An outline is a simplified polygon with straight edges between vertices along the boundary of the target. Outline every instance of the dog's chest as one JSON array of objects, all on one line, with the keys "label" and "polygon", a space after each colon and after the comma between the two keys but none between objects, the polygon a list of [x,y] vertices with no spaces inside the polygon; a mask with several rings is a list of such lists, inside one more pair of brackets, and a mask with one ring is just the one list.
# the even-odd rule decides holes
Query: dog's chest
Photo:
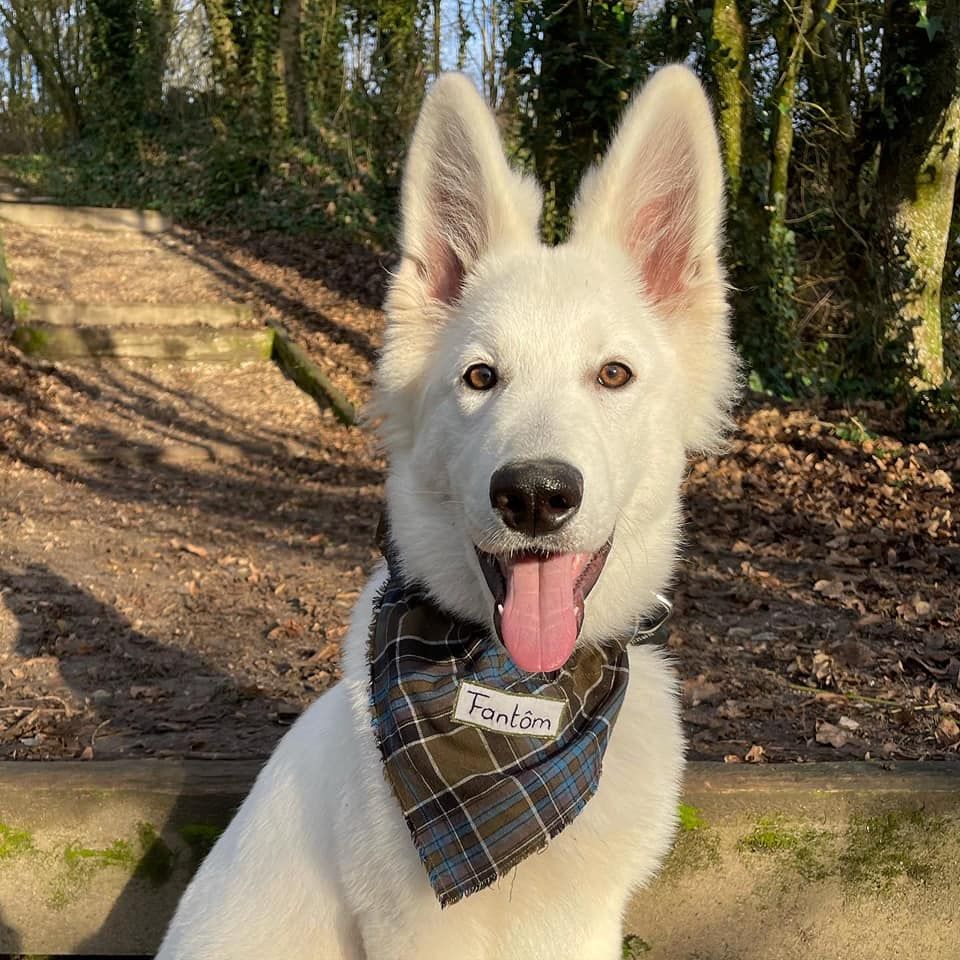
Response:
[{"label": "dog's chest", "polygon": [[[349,822],[340,837],[348,837],[352,853],[342,859],[353,877],[357,912],[382,911],[387,902],[395,924],[420,929],[424,916],[446,928],[473,927],[500,930],[533,914],[569,909],[572,895],[581,907],[604,911],[611,902],[621,906],[629,891],[654,873],[671,842],[677,804],[683,747],[674,693],[676,683],[669,667],[651,650],[632,652],[630,687],[605,756],[599,789],[577,818],[542,851],[531,856],[491,887],[440,911],[392,790],[384,776],[380,755],[370,725],[365,683],[354,686],[355,733],[361,742],[350,790],[352,796]],[[358,832],[358,813],[364,825]]]}]

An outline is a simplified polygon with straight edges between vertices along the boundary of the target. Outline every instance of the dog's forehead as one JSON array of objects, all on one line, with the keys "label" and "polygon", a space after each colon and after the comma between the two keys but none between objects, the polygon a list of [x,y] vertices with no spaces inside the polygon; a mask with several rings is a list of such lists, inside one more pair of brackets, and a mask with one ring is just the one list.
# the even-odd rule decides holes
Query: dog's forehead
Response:
[{"label": "dog's forehead", "polygon": [[521,336],[526,343],[532,334],[554,335],[562,333],[601,337],[621,324],[634,324],[648,314],[640,289],[625,260],[614,253],[566,247],[541,248],[489,259],[468,283],[458,311],[466,325],[483,338],[496,336],[498,343],[506,344]]}]

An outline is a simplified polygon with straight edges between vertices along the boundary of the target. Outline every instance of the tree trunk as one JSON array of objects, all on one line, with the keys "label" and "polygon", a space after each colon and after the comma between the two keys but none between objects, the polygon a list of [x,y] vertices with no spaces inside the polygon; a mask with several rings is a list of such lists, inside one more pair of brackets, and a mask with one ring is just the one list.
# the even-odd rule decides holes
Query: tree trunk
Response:
[{"label": "tree trunk", "polygon": [[213,65],[214,77],[224,93],[232,93],[238,62],[238,51],[233,32],[233,22],[229,11],[232,5],[229,0],[203,0],[209,26],[213,50]]},{"label": "tree trunk", "polygon": [[913,371],[912,387],[921,390],[941,385],[944,377],[941,301],[943,273],[960,159],[960,5],[954,0],[930,0],[926,8],[927,26],[918,26],[918,8],[908,0],[888,0],[881,74],[884,113],[893,127],[883,142],[877,180],[881,192],[879,235],[889,300],[893,311],[886,337],[903,343],[906,361]]},{"label": "tree trunk", "polygon": [[299,139],[305,135],[307,110],[305,96],[302,65],[301,40],[302,6],[301,0],[284,0],[280,9],[279,34],[279,68],[281,72],[285,94],[286,124],[291,134]]},{"label": "tree trunk", "polygon": [[439,76],[442,70],[441,55],[442,29],[442,7],[441,0],[432,0],[432,51],[433,57],[432,70],[434,77]]},{"label": "tree trunk", "polygon": [[812,0],[802,0],[798,23],[796,22],[791,45],[785,61],[781,58],[781,75],[774,93],[775,124],[773,137],[769,194],[772,207],[771,233],[780,233],[785,227],[789,170],[794,134],[793,116],[801,67],[808,40],[807,36],[813,17]]},{"label": "tree trunk", "polygon": [[744,147],[746,112],[752,108],[751,90],[752,85],[747,52],[747,31],[737,0],[715,0],[711,24],[714,43],[709,54],[719,102],[719,121],[729,192],[735,202],[740,193]]}]

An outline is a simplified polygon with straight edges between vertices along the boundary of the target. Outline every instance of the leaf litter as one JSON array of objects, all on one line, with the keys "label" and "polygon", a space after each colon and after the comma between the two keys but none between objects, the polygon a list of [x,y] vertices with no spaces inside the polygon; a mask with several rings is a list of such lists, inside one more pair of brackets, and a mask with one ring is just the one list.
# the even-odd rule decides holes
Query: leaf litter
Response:
[{"label": "leaf litter", "polygon": [[[29,362],[3,344],[0,360],[0,758],[168,756],[241,757],[265,755],[300,712],[339,678],[339,646],[358,592],[377,559],[373,536],[382,504],[383,460],[369,432],[344,429],[266,365],[227,372],[201,365],[72,367]],[[957,759],[960,743],[960,541],[957,526],[960,443],[907,443],[893,415],[878,405],[848,410],[747,401],[727,452],[693,462],[686,485],[687,539],[673,594],[676,610],[666,642],[683,680],[683,707],[691,757],[754,763],[860,758]],[[287,330],[356,404],[366,400],[383,323],[379,303],[389,260],[313,238],[218,233],[178,238],[187,256],[217,277],[217,287]],[[854,418],[871,424],[872,439],[856,444],[842,427]],[[137,277],[129,275],[126,290],[135,298]]]}]

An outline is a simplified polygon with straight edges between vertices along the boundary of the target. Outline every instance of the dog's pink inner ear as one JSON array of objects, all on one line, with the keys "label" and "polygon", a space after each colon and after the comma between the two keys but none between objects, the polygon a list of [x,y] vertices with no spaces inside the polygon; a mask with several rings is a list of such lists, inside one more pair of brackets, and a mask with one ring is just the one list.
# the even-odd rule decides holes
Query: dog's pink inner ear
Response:
[{"label": "dog's pink inner ear", "polygon": [[[636,164],[632,180],[637,196],[624,230],[624,241],[642,278],[647,295],[657,304],[672,302],[683,295],[696,270],[695,253],[697,198],[697,180],[690,149],[668,136],[664,142],[643,153]],[[671,133],[682,136],[685,132],[681,127]]]},{"label": "dog's pink inner ear", "polygon": [[440,240],[431,243],[430,260],[425,269],[429,297],[449,305],[457,300],[461,294],[465,277],[465,271],[459,256],[446,244]]},{"label": "dog's pink inner ear", "polygon": [[685,228],[683,221],[689,205],[680,191],[672,191],[666,195],[643,205],[637,212],[628,241],[628,246],[635,257],[648,295],[657,303],[670,299],[684,292],[688,280],[692,242],[691,231]]},{"label": "dog's pink inner ear", "polygon": [[468,134],[458,121],[450,121],[437,141],[437,153],[431,173],[426,263],[424,269],[428,296],[447,304],[456,301],[461,295],[467,271],[475,265],[489,242],[488,217],[484,202],[483,178],[479,160],[471,146]]}]

